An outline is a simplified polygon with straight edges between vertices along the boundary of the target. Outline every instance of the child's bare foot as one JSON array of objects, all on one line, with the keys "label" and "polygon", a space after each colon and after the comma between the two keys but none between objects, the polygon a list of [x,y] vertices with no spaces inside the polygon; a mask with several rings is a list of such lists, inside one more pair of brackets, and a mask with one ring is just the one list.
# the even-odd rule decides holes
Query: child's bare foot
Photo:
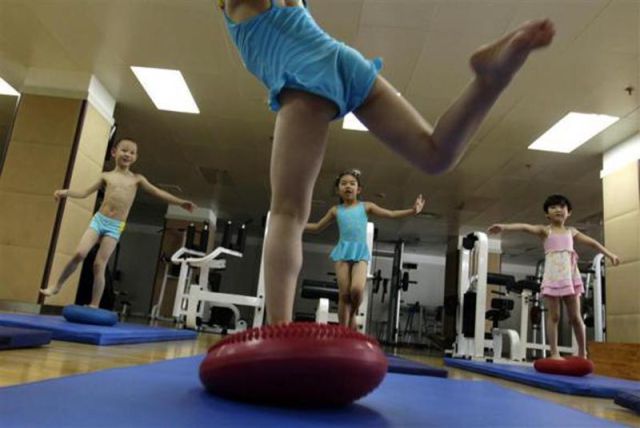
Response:
[{"label": "child's bare foot", "polygon": [[564,360],[564,358],[559,354],[554,354],[550,356],[549,359],[556,360]]},{"label": "child's bare foot", "polygon": [[472,56],[470,60],[471,67],[479,79],[483,82],[499,88],[506,86],[515,74],[525,62],[528,56],[532,51],[549,45],[555,34],[554,26],[549,19],[526,22],[514,31],[488,45],[481,46]]},{"label": "child's bare foot", "polygon": [[54,287],[49,287],[45,289],[40,289],[39,292],[44,295],[48,297],[51,296],[58,294],[60,290],[60,288]]}]

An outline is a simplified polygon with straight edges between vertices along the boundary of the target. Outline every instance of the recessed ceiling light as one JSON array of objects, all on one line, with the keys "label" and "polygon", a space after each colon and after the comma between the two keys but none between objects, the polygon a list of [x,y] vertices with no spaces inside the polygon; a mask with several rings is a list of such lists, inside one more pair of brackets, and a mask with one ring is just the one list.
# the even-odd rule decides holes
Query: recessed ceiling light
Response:
[{"label": "recessed ceiling light", "polygon": [[548,130],[528,147],[530,150],[539,150],[566,153],[571,152],[619,120],[618,117],[605,115],[570,112]]},{"label": "recessed ceiling light", "polygon": [[0,78],[0,95],[15,96],[19,96],[20,94],[19,92],[14,89],[11,85],[4,80],[4,79]]},{"label": "recessed ceiling light", "polygon": [[182,74],[179,70],[131,66],[131,69],[157,108],[161,110],[190,113],[199,113],[199,110]]}]

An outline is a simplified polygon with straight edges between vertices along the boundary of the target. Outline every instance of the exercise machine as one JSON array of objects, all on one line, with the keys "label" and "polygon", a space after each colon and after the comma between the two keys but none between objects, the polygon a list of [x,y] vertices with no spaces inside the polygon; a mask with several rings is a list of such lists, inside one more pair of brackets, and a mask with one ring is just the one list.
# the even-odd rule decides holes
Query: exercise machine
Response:
[{"label": "exercise machine", "polygon": [[[242,258],[246,239],[246,224],[241,225],[238,229],[236,243],[231,246],[230,241],[232,223],[228,222],[225,227],[222,243],[228,247],[221,246],[216,248],[208,254],[186,248],[182,248],[172,255],[171,262],[179,267],[178,283],[174,300],[172,315],[175,322],[187,328],[226,334],[245,330],[247,326],[246,321],[242,320],[238,306],[246,306],[254,309],[252,327],[262,326],[264,319],[265,306],[264,276],[262,262],[257,289],[255,295],[241,295],[229,293],[222,293],[211,289],[211,275],[226,269],[226,257],[233,257]],[[218,325],[206,319],[205,312],[222,308],[232,312],[232,320],[231,325]],[[265,228],[265,237],[268,232]]]},{"label": "exercise machine", "polygon": [[417,270],[417,263],[404,263],[404,252],[405,242],[401,239],[394,242],[394,247],[393,251],[376,250],[372,253],[376,257],[388,257],[392,258],[391,276],[388,278],[382,278],[381,270],[377,270],[373,278],[373,285],[372,290],[373,294],[381,293],[380,303],[387,304],[386,311],[387,313],[386,320],[380,321],[376,321],[377,324],[376,335],[379,341],[387,345],[394,346],[401,344],[400,340],[402,333],[400,321],[404,302],[403,299],[403,293],[408,291],[410,285],[418,283],[410,279],[410,270]]},{"label": "exercise machine", "polygon": [[[209,236],[209,229],[208,222],[204,222],[198,241],[196,243],[196,228],[195,223],[191,222],[183,232],[182,244],[180,248],[170,256],[162,254],[161,259],[165,266],[160,290],[156,304],[153,305],[149,315],[151,321],[161,320],[164,321],[171,321],[174,317],[162,317],[160,313],[164,300],[167,283],[170,278],[179,278],[179,273],[174,274],[174,268],[180,273],[181,260],[191,257],[200,257],[205,256],[208,244]],[[190,275],[191,271],[186,273]]]},{"label": "exercise machine", "polygon": [[583,302],[583,319],[587,328],[593,330],[593,340],[597,342],[606,342],[606,284],[604,255],[600,253],[595,256],[590,265],[584,272],[584,280],[585,292]]}]

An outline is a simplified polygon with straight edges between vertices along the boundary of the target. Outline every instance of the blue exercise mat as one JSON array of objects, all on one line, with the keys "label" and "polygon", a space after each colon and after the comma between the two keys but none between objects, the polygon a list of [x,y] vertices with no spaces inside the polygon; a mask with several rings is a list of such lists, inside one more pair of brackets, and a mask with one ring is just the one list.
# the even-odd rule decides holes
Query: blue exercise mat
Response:
[{"label": "blue exercise mat", "polygon": [[426,364],[414,361],[404,358],[387,354],[386,356],[389,364],[388,369],[388,373],[395,373],[428,376],[447,378],[447,374],[446,370],[430,366]]},{"label": "blue exercise mat", "polygon": [[571,395],[578,395],[605,398],[613,398],[620,391],[640,389],[640,382],[595,375],[580,377],[547,374],[538,372],[532,367],[526,366],[491,363],[459,359],[445,358],[445,365],[517,382],[540,388]]},{"label": "blue exercise mat", "polygon": [[188,340],[195,339],[197,335],[194,331],[144,326],[146,325],[119,323],[113,326],[102,326],[67,322],[62,316],[33,315],[29,314],[9,314],[1,313],[0,318],[0,326],[20,327],[48,331],[52,333],[52,339],[57,340],[86,343],[98,345],[109,345],[178,340]]},{"label": "blue exercise mat", "polygon": [[378,389],[353,405],[335,409],[293,409],[246,404],[222,399],[205,392],[198,379],[198,367],[203,357],[198,356],[133,367],[116,369],[4,388],[0,388],[0,413],[2,428],[25,427],[193,427],[339,427],[476,427],[519,426],[542,427],[604,427],[621,426],[576,410],[507,389],[490,382],[454,380],[430,377],[389,374]]},{"label": "blue exercise mat", "polygon": [[640,390],[635,391],[627,391],[618,393],[614,398],[614,402],[619,405],[634,411],[640,415]]},{"label": "blue exercise mat", "polygon": [[21,328],[0,326],[0,350],[33,347],[41,346],[50,343],[52,336],[50,332],[39,330]]}]

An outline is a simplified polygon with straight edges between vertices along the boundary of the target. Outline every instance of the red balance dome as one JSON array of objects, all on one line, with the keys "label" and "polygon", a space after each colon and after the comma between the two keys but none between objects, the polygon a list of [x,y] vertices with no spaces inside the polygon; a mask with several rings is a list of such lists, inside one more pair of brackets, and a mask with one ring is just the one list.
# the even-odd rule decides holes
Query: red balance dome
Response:
[{"label": "red balance dome", "polygon": [[594,369],[593,363],[588,359],[577,357],[569,357],[562,359],[550,359],[552,358],[539,359],[534,362],[534,368],[538,371],[543,373],[552,374],[574,376],[580,377],[592,373]]},{"label": "red balance dome", "polygon": [[306,323],[292,323],[287,325],[256,328],[227,337],[211,347],[200,367],[200,379],[208,391],[224,397],[238,400],[294,406],[332,406],[348,404],[366,395],[379,385],[387,372],[387,360],[375,339],[341,326]]}]

